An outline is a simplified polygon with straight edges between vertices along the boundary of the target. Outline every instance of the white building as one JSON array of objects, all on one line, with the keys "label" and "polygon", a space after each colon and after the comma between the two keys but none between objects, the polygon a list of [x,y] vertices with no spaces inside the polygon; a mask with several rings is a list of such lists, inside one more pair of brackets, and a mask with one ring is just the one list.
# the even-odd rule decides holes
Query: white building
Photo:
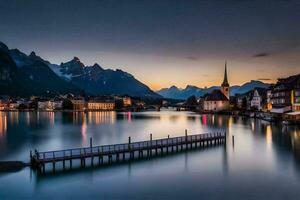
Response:
[{"label": "white building", "polygon": [[225,61],[225,70],[223,82],[221,85],[221,90],[215,90],[213,91],[209,94],[205,96],[203,103],[203,107],[204,111],[218,112],[219,111],[227,110],[230,108],[230,104],[229,100],[230,96],[230,92],[229,90],[230,86],[228,82],[227,73],[227,65]]},{"label": "white building", "polygon": [[250,102],[250,104],[251,108],[258,109],[256,110],[261,110],[262,108],[262,104],[261,106],[262,102],[262,98],[259,94],[257,90],[255,90],[253,94],[253,96]]},{"label": "white building", "polygon": [[46,101],[38,101],[38,110],[45,110],[52,111],[50,110],[62,109],[62,101],[56,101],[48,100]]},{"label": "white building", "polygon": [[54,110],[54,103],[52,101],[48,101],[49,100],[45,101],[38,101],[38,109],[41,110]]},{"label": "white building", "polygon": [[228,110],[229,108],[229,101],[227,97],[219,90],[214,90],[214,91],[206,96],[204,100],[204,110],[207,111],[217,112],[219,111]]}]

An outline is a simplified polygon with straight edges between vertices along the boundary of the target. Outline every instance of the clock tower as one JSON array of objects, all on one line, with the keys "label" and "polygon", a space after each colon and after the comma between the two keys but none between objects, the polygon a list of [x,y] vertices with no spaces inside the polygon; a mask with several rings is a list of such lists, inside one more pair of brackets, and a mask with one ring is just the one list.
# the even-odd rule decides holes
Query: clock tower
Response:
[{"label": "clock tower", "polygon": [[229,86],[230,87],[228,82],[227,73],[227,63],[225,60],[225,70],[223,83],[221,85],[221,89],[222,93],[227,97],[228,101],[230,97],[230,90]]}]

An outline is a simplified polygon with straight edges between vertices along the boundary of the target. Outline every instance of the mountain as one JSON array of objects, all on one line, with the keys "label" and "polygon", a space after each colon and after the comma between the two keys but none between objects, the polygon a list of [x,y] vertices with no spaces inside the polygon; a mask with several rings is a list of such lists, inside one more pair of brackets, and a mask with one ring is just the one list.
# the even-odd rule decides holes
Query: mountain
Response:
[{"label": "mountain", "polygon": [[[191,96],[194,95],[197,97],[201,97],[208,93],[209,93],[216,89],[220,89],[220,87],[218,86],[214,86],[207,88],[199,88],[195,86],[187,85],[185,89],[181,89],[175,86],[173,86],[169,88],[164,88],[156,92],[166,98],[181,99],[186,99]],[[240,86],[235,85],[230,87],[230,95],[233,96],[238,93],[242,94],[247,92],[255,88],[266,88],[270,86],[269,84],[264,83],[260,81],[253,81],[249,82],[248,82]]]},{"label": "mountain", "polygon": [[70,61],[59,65],[51,63],[32,52],[28,55],[17,49],[9,49],[4,43],[0,42],[0,94],[19,96],[61,94],[70,93],[79,94],[84,90],[87,94],[96,95],[127,95],[148,98],[163,98],[154,92],[147,86],[136,79],[130,74],[121,70],[104,69],[97,63],[91,66],[85,66],[78,57],[75,57]]},{"label": "mountain", "polygon": [[22,86],[18,84],[18,73],[16,64],[10,56],[8,47],[4,44],[0,42],[0,94],[4,94],[9,91],[10,93],[16,92],[20,89],[19,88],[18,86]]},{"label": "mountain", "polygon": [[11,50],[4,44],[0,41],[0,75],[1,73],[0,82],[0,94],[3,95],[21,96],[38,95],[48,95],[53,94],[60,93],[75,92],[76,87],[58,77],[48,66],[41,62],[30,57],[16,49]]},{"label": "mountain", "polygon": [[7,48],[2,52],[3,56],[4,54],[10,59],[10,63],[4,64],[3,62],[3,67],[9,68],[13,77],[10,82],[7,82],[9,88],[13,88],[13,90],[4,89],[0,94],[17,95],[27,95],[25,96],[34,95],[52,95],[72,92],[73,93],[78,93],[79,89],[73,85],[63,80],[54,73],[45,63],[40,61],[40,58],[36,56],[34,52],[33,52],[28,56],[22,52],[17,49],[11,49],[11,51]]},{"label": "mountain", "polygon": [[234,96],[236,94],[243,94],[248,92],[249,91],[254,89],[255,88],[267,88],[271,85],[270,84],[264,83],[260,81],[251,80],[251,81],[246,83],[241,86],[234,86],[230,88],[231,92],[230,90],[231,96]]},{"label": "mountain", "polygon": [[182,89],[179,88],[175,86],[173,86],[169,88],[164,88],[156,92],[166,98],[179,99],[186,99],[191,96],[194,95],[197,97],[200,97],[216,89],[219,89],[220,87],[215,86],[207,88],[199,88],[195,86],[189,85],[187,85],[186,88]]},{"label": "mountain", "polygon": [[58,65],[54,65],[50,64],[49,65],[54,72],[63,79],[69,81],[69,82],[85,91],[87,93],[95,95],[127,95],[140,97],[145,98],[163,98],[154,92],[147,86],[138,80],[132,75],[119,69],[115,70],[109,69],[103,69],[100,65],[96,63],[91,66],[86,66],[82,63],[78,57],[74,57],[71,61]]}]

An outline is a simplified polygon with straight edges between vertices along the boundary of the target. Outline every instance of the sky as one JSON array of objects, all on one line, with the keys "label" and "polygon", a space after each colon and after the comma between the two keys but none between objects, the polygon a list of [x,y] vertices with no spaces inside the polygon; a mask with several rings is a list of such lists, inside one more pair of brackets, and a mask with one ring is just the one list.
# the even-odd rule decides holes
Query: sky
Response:
[{"label": "sky", "polygon": [[251,0],[196,1],[190,0],[151,0],[147,1],[139,0],[49,0],[0,0],[0,40],[12,48],[17,48],[28,54],[34,50],[37,54],[53,63],[59,63],[69,61],[75,56],[79,57],[83,63],[90,65],[96,62],[105,68],[121,69],[130,73],[154,90],[174,85],[183,88],[187,85],[194,85],[200,87],[220,85],[223,77],[225,60],[227,60],[228,74],[230,85],[242,84],[250,80],[261,80],[267,82],[275,82],[277,78],[300,73],[300,0],[259,1]]}]

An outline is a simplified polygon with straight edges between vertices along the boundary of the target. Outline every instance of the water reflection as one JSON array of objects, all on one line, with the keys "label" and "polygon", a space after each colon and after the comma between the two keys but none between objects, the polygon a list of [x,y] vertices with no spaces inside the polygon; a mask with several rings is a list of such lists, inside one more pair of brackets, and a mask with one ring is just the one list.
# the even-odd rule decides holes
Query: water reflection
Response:
[{"label": "water reflection", "polygon": [[[185,129],[189,129],[189,133],[197,133],[226,131],[230,139],[227,143],[231,143],[231,135],[250,131],[256,139],[265,138],[266,146],[270,151],[275,146],[294,152],[295,157],[300,158],[300,138],[299,127],[285,126],[274,124],[260,120],[241,117],[236,117],[216,115],[199,115],[194,113],[184,112],[143,112],[139,113],[131,112],[124,112],[120,113],[112,112],[71,112],[67,113],[53,112],[0,112],[0,141],[3,152],[11,152],[18,151],[22,145],[34,146],[39,145],[41,141],[48,144],[53,136],[53,144],[63,145],[64,141],[59,141],[65,139],[76,141],[80,137],[80,144],[83,145],[87,144],[87,138],[92,137],[97,140],[109,143],[125,141],[129,134],[137,132],[135,138],[138,139],[144,139],[148,138],[150,131],[155,138],[165,137],[169,134],[172,136],[183,134]],[[60,139],[49,133],[56,134],[60,131]]]},{"label": "water reflection", "polygon": [[272,130],[271,125],[267,125],[266,130],[266,139],[267,147],[269,150],[272,146]]},{"label": "water reflection", "polygon": [[[19,112],[9,112],[5,114],[8,114],[9,122],[11,125],[18,125],[19,121]],[[3,114],[2,112],[1,114]]]},{"label": "water reflection", "polygon": [[[229,139],[226,146],[180,153],[165,157],[111,167],[103,168],[96,168],[90,171],[81,170],[75,173],[66,173],[29,182],[24,181],[30,174],[24,171],[22,175],[11,175],[6,179],[0,176],[0,195],[19,185],[18,182],[23,181],[20,194],[28,194],[32,191],[40,198],[53,194],[55,188],[62,186],[72,196],[82,197],[81,191],[88,191],[95,196],[103,194],[113,198],[114,193],[123,194],[131,190],[133,196],[126,196],[130,199],[136,195],[144,197],[141,191],[146,187],[153,195],[157,191],[167,195],[174,193],[174,188],[179,190],[184,187],[188,194],[192,194],[190,199],[195,199],[208,191],[236,191],[230,194],[237,194],[238,199],[253,195],[253,190],[247,190],[252,187],[259,192],[272,191],[278,192],[277,188],[285,187],[289,192],[298,191],[293,189],[300,187],[300,131],[298,126],[283,126],[279,124],[266,122],[256,119],[216,115],[200,115],[188,112],[124,112],[120,113],[112,112],[82,112],[72,113],[48,112],[0,113],[0,160],[11,160],[20,159],[28,162],[29,149],[39,148],[43,150],[48,150],[81,146],[86,146],[88,138],[92,136],[94,144],[106,144],[126,142],[129,135],[135,140],[149,139],[149,133],[153,133],[154,138],[183,135],[186,128],[190,134],[197,133],[226,131]],[[235,135],[236,140],[234,150],[231,141],[231,135]],[[81,190],[74,190],[74,188],[84,188]]]},{"label": "water reflection", "polygon": [[290,135],[292,135],[291,137],[291,141],[292,147],[294,154],[297,159],[298,163],[300,163],[300,131],[298,130],[294,130],[294,132]]},{"label": "water reflection", "polygon": [[104,111],[102,112],[88,112],[87,114],[87,118],[88,124],[114,124],[116,119],[116,112],[110,111]]},{"label": "water reflection", "polygon": [[80,145],[84,146],[86,144],[87,140],[87,129],[86,116],[82,113],[83,114],[82,119],[81,132],[82,140],[82,144]]},{"label": "water reflection", "polygon": [[0,138],[4,138],[6,134],[7,128],[7,113],[0,113]]}]

